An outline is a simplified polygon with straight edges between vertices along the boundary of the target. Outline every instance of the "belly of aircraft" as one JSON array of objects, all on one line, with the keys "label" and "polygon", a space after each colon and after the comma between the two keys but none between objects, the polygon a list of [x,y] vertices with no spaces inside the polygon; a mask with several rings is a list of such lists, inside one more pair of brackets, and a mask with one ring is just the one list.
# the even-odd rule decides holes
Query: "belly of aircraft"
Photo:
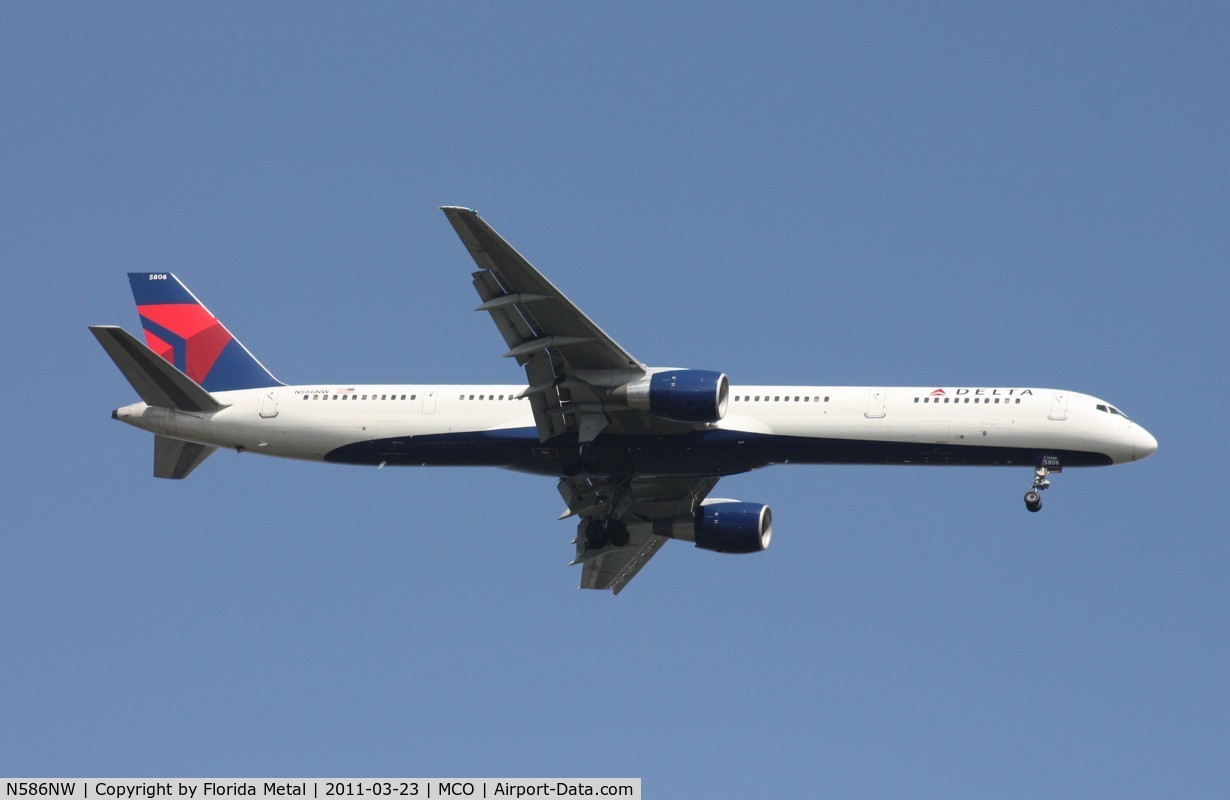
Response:
[{"label": "belly of aircraft", "polygon": [[1022,447],[785,436],[721,430],[701,431],[675,436],[604,436],[582,449],[573,434],[540,443],[535,429],[519,428],[494,431],[462,432],[376,439],[351,443],[326,453],[326,462],[394,466],[492,466],[545,475],[576,474],[583,471],[606,474],[699,475],[730,475],[780,463],[843,464],[888,464],[998,466],[1033,466],[1040,455],[1058,456],[1064,466],[1094,466],[1112,463],[1106,454],[1078,451],[1043,451]]}]

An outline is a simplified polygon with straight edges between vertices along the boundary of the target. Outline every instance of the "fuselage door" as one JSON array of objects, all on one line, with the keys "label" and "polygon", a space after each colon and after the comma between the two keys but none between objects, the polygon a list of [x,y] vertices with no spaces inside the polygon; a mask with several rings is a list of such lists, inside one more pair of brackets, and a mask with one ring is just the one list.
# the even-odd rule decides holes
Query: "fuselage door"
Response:
[{"label": "fuselage door", "polygon": [[866,418],[882,418],[886,415],[885,408],[885,400],[886,392],[882,389],[872,389],[869,394],[867,408],[865,414]]},{"label": "fuselage door", "polygon": [[437,392],[433,391],[425,392],[423,406],[423,414],[434,414],[436,409],[437,397]]},{"label": "fuselage door", "polygon": [[1069,398],[1067,394],[1062,392],[1055,392],[1052,396],[1052,402],[1048,418],[1054,420],[1063,420],[1067,419]]},{"label": "fuselage door", "polygon": [[260,415],[263,418],[272,418],[277,416],[278,412],[278,397],[280,389],[276,387],[266,390],[261,400]]}]

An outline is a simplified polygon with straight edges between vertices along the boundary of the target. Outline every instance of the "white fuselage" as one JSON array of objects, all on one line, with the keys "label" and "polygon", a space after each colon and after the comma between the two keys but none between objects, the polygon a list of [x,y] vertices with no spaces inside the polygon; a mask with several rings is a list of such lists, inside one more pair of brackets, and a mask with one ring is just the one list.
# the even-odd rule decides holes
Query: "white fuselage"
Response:
[{"label": "white fuselage", "polygon": [[[608,435],[599,440],[645,451],[644,460],[629,456],[631,467],[644,474],[673,472],[671,451],[687,445],[722,457],[715,474],[739,472],[775,462],[1031,465],[1042,455],[1058,455],[1063,465],[1080,466],[1131,462],[1156,450],[1154,437],[1105,402],[1084,394],[1045,389],[991,388],[768,386],[733,386],[726,418],[681,437],[659,436],[646,440]],[[378,464],[437,465],[492,465],[545,473],[558,472],[547,443],[539,443],[529,402],[519,397],[524,385],[415,385],[302,385],[214,393],[225,408],[210,414],[195,414],[135,404],[116,410],[117,419],[155,433],[203,444],[290,458]]]}]

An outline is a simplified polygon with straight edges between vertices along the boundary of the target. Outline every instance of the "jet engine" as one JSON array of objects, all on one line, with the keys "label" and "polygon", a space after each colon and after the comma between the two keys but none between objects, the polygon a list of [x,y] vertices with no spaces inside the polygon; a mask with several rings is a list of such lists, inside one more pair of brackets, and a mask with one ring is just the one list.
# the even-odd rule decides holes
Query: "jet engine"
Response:
[{"label": "jet engine", "polygon": [[619,387],[612,392],[614,398],[632,408],[646,411],[655,416],[674,421],[694,423],[710,423],[720,421],[725,415],[729,401],[729,380],[723,372],[681,369],[660,371]]},{"label": "jet engine", "polygon": [[720,552],[740,554],[758,552],[768,549],[772,536],[772,513],[768,505],[724,499],[705,500],[692,516],[677,518],[669,521],[661,528],[655,530],[656,534],[693,542],[699,548]]}]

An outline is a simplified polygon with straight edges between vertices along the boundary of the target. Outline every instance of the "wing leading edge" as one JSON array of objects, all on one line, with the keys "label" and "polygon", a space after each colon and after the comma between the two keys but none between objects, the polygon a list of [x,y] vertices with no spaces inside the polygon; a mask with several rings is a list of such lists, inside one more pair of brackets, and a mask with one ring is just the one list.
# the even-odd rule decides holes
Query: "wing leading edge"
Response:
[{"label": "wing leading edge", "polygon": [[515,359],[526,371],[529,386],[525,393],[531,403],[540,440],[545,441],[566,433],[576,434],[581,442],[591,441],[617,417],[634,417],[636,426],[645,427],[641,415],[608,406],[609,389],[645,376],[647,367],[612,339],[472,210],[456,207],[442,208],[479,269],[471,276],[481,302],[476,310],[488,312],[508,347],[503,356]]}]

